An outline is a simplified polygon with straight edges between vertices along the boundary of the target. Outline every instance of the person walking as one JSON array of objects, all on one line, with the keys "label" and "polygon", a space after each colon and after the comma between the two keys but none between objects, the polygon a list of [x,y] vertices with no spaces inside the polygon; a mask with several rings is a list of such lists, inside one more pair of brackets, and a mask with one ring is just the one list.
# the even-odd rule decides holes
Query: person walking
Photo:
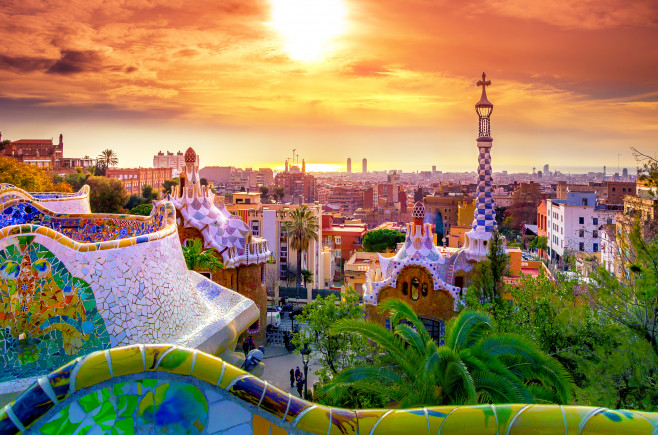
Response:
[{"label": "person walking", "polygon": [[290,379],[291,387],[292,389],[295,385],[295,378],[294,369],[291,368],[290,371]]},{"label": "person walking", "polygon": [[255,341],[254,341],[252,336],[250,335],[248,339],[249,352],[250,351],[254,349],[255,349]]},{"label": "person walking", "polygon": [[283,340],[284,338],[284,344],[287,351],[288,352],[292,351],[291,350],[290,347],[291,343],[290,338],[290,332],[288,331],[284,331],[284,335]]},{"label": "person walking", "polygon": [[246,338],[243,342],[243,346],[242,346],[245,357],[246,358],[250,350],[249,345],[249,338]]},{"label": "person walking", "polygon": [[303,399],[303,388],[305,380],[300,373],[300,375],[297,381],[297,390],[301,398],[302,397]]}]

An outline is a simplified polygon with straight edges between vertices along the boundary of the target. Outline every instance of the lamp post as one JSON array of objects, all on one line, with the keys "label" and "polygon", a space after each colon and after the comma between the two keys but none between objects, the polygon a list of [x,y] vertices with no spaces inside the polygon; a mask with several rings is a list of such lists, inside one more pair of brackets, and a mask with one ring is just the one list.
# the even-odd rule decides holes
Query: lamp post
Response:
[{"label": "lamp post", "polygon": [[311,349],[307,346],[309,345],[305,344],[303,349],[299,352],[302,354],[302,360],[304,367],[304,399],[306,399],[307,395],[307,382],[308,368],[308,364],[310,359]]}]

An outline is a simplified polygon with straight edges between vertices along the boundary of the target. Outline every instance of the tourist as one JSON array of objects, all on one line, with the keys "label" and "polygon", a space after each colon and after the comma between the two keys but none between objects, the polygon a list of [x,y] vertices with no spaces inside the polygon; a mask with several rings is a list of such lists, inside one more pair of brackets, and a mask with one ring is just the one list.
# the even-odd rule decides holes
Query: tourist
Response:
[{"label": "tourist", "polygon": [[245,357],[246,358],[248,354],[250,349],[249,348],[249,338],[246,338],[243,342],[243,350]]},{"label": "tourist", "polygon": [[302,397],[303,399],[303,388],[305,380],[300,373],[300,375],[297,381],[297,390],[301,398]]},{"label": "tourist", "polygon": [[295,370],[295,378],[297,379],[301,377],[301,371],[298,365]]},{"label": "tourist", "polygon": [[290,332],[288,331],[284,331],[284,336],[283,338],[285,347],[288,352],[292,351],[291,350],[290,348],[291,344],[290,338]]},{"label": "tourist", "polygon": [[290,371],[290,378],[291,388],[293,388],[295,384],[295,378],[294,369],[291,368]]}]

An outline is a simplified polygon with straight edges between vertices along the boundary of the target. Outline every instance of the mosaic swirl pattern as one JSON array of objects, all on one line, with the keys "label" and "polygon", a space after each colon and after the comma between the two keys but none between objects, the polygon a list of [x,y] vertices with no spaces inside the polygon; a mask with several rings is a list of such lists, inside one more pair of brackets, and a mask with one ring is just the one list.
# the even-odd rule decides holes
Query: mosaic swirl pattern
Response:
[{"label": "mosaic swirl pattern", "polygon": [[199,351],[167,345],[137,345],[98,352],[72,362],[41,378],[19,397],[0,412],[0,433],[11,434],[27,431],[46,434],[93,433],[112,433],[273,434],[300,433],[331,434],[513,434],[544,433],[577,434],[653,434],[658,428],[658,414],[638,411],[619,411],[593,407],[518,404],[432,407],[400,410],[392,409],[354,410],[326,407],[297,398],[217,358]]},{"label": "mosaic swirl pattern", "polygon": [[78,242],[99,242],[141,236],[159,231],[165,222],[165,216],[170,212],[164,203],[155,207],[151,215],[145,218],[128,215],[107,215],[103,214],[79,215],[55,214],[38,203],[24,200],[12,200],[0,206],[0,228],[15,225],[33,224],[52,229]]},{"label": "mosaic swirl pattern", "polygon": [[46,192],[37,192],[29,193],[10,184],[4,184],[0,183],[0,205],[14,199],[22,199],[34,202],[38,202],[51,211],[58,213],[91,213],[89,199],[90,190],[88,185],[83,186],[78,192],[74,193]]}]

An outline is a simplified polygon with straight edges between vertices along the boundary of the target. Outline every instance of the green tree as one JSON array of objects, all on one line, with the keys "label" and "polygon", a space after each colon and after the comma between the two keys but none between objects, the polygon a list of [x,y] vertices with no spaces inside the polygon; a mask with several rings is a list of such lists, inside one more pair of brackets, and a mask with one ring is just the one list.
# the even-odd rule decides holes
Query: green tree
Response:
[{"label": "green tree", "polygon": [[7,146],[11,144],[11,140],[7,139],[0,141],[0,152],[4,150]]},{"label": "green tree", "polygon": [[638,169],[638,180],[650,187],[654,188],[658,188],[658,159],[649,155],[643,153],[633,147],[630,147],[636,159],[641,166]]},{"label": "green tree", "polygon": [[206,178],[200,178],[199,183],[202,186],[208,186],[209,183],[208,182]]},{"label": "green tree", "polygon": [[4,183],[11,184],[28,192],[71,192],[72,188],[69,184],[58,180],[56,181],[52,175],[46,171],[35,166],[28,165],[17,161],[10,157],[0,156],[0,183]]},{"label": "green tree", "polygon": [[398,231],[389,229],[380,229],[367,232],[363,239],[363,247],[366,252],[386,252],[395,251],[398,243],[404,242],[405,238],[404,234]]},{"label": "green tree", "polygon": [[658,239],[645,240],[641,227],[638,221],[631,229],[629,234],[630,246],[634,258],[631,264],[631,258],[624,259],[624,267],[629,270],[628,278],[618,279],[603,268],[599,268],[596,273],[589,276],[594,280],[595,302],[598,309],[616,323],[627,327],[648,343],[658,357]]},{"label": "green tree", "polygon": [[219,261],[212,249],[204,250],[201,240],[195,239],[191,245],[185,246],[182,247],[185,260],[189,270],[199,270],[204,271],[218,269],[223,269],[223,263]]},{"label": "green tree", "polygon": [[150,215],[153,208],[153,207],[152,203],[143,203],[129,210],[129,214],[136,215],[148,216]]},{"label": "green tree", "polygon": [[504,239],[497,230],[494,230],[489,241],[488,248],[487,258],[474,266],[469,289],[471,296],[475,295],[483,301],[492,302],[498,305],[502,304],[502,295],[504,288],[503,278],[509,264],[509,258],[504,245]]},{"label": "green tree", "polygon": [[64,177],[64,181],[70,185],[71,185],[74,191],[77,191],[83,187],[86,183],[86,181],[90,174],[85,174],[81,168],[76,168],[76,172],[68,174]]},{"label": "green tree", "polygon": [[287,236],[289,243],[289,249],[297,251],[297,272],[296,285],[298,288],[301,284],[302,258],[302,254],[308,250],[311,240],[318,241],[318,234],[319,224],[317,219],[313,214],[312,210],[306,205],[302,205],[291,211],[289,216],[290,220],[284,222],[282,227]]},{"label": "green tree", "polygon": [[158,193],[152,186],[148,185],[144,185],[143,187],[142,185],[142,198],[147,201],[156,200],[158,197]]},{"label": "green tree", "polygon": [[433,341],[416,315],[408,304],[398,299],[390,298],[381,303],[380,312],[389,311],[392,331],[380,325],[360,320],[342,320],[330,328],[331,333],[355,333],[379,345],[385,352],[378,364],[349,368],[336,375],[324,390],[328,395],[348,387],[380,394],[403,408],[423,406],[486,403],[567,403],[571,397],[572,383],[566,371],[558,362],[544,353],[530,341],[517,334],[497,333],[491,316],[466,309],[448,324],[445,336],[445,345],[439,346]]},{"label": "green tree", "polygon": [[176,178],[165,180],[162,185],[164,194],[166,196],[171,194],[173,186],[176,186],[180,184],[180,180],[177,176]]},{"label": "green tree", "polygon": [[138,195],[130,195],[127,200],[125,204],[123,205],[123,209],[130,210],[138,206],[146,203],[150,203],[150,201],[146,201],[145,199]]},{"label": "green tree", "polygon": [[91,211],[94,213],[120,213],[124,211],[122,207],[125,201],[126,195],[126,191],[122,181],[118,179],[95,176],[89,176],[86,181],[90,188],[90,199]]},{"label": "green tree", "polygon": [[118,159],[116,154],[113,150],[109,149],[104,149],[99,155],[97,159],[97,166],[99,162],[103,162],[103,166],[106,168],[118,165]]},{"label": "green tree", "polygon": [[547,238],[546,236],[540,236],[536,237],[530,242],[529,247],[536,250],[542,250],[546,251],[548,249]]},{"label": "green tree", "polygon": [[313,273],[309,270],[305,269],[303,269],[302,268],[301,273],[303,280],[304,285],[305,289],[307,287],[307,283],[312,280],[313,276]]},{"label": "green tree", "polygon": [[261,198],[263,201],[267,201],[269,198],[269,189],[267,186],[263,185],[262,184],[259,188],[259,190],[261,194]]},{"label": "green tree", "polygon": [[285,188],[281,186],[277,187],[275,187],[275,192],[274,196],[280,201],[282,201],[285,196]]},{"label": "green tree", "polygon": [[326,382],[339,371],[356,364],[368,354],[366,340],[357,334],[346,332],[330,332],[330,327],[340,320],[345,319],[361,319],[365,311],[359,301],[359,296],[352,288],[348,288],[339,301],[333,293],[325,298],[319,298],[304,307],[303,312],[297,318],[300,324],[306,325],[293,336],[293,343],[297,348],[295,352],[299,353],[300,349],[307,345],[313,349],[313,355],[320,365],[320,369],[316,373],[320,378],[322,382]]}]

